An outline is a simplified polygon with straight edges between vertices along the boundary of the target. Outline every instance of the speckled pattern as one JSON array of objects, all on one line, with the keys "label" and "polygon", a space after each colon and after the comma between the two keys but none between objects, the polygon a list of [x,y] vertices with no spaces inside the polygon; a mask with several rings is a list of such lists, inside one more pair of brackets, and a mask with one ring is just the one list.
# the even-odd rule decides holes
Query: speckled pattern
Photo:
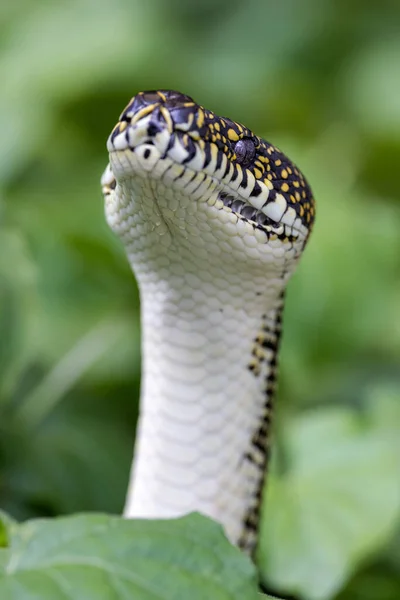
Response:
[{"label": "speckled pattern", "polygon": [[314,218],[314,202],[307,181],[285,155],[238,123],[219,117],[195,103],[190,97],[173,91],[141,92],[130,101],[108,139],[110,162],[102,178],[107,221],[122,240],[139,285],[141,300],[142,336],[142,391],[136,450],[124,515],[151,518],[178,516],[196,509],[221,522],[230,539],[251,554],[256,544],[262,488],[269,444],[271,400],[274,393],[284,291],[308,238]]}]

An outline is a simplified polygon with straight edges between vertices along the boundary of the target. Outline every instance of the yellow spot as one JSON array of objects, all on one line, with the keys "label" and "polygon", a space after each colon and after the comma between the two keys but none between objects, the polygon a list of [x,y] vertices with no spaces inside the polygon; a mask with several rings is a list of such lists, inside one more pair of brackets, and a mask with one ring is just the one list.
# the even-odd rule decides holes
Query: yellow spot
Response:
[{"label": "yellow spot", "polygon": [[283,179],[287,179],[288,175],[288,173],[286,169],[283,169],[281,172],[281,176]]},{"label": "yellow spot", "polygon": [[280,166],[282,163],[283,162],[279,159],[275,161],[275,165],[278,166]]},{"label": "yellow spot", "polygon": [[289,174],[292,174],[292,170],[289,166],[287,169],[287,170]]},{"label": "yellow spot", "polygon": [[216,160],[217,158],[218,152],[218,148],[215,144],[211,144],[210,146],[210,150],[212,158],[212,159]]},{"label": "yellow spot", "polygon": [[162,106],[160,107],[160,111],[163,117],[167,124],[167,128],[170,133],[172,133],[174,125],[170,114],[166,107]]},{"label": "yellow spot", "polygon": [[220,131],[220,125],[217,121],[215,124],[215,129],[218,131]]},{"label": "yellow spot", "polygon": [[262,171],[260,169],[256,168],[254,168],[254,175],[256,179],[261,179],[262,175]]},{"label": "yellow spot", "polygon": [[159,90],[158,94],[165,103],[166,99],[166,98],[164,94],[160,91]]},{"label": "yellow spot", "polygon": [[293,183],[294,187],[298,188],[300,185],[298,181],[293,181]]},{"label": "yellow spot", "polygon": [[202,110],[198,110],[197,121],[197,127],[200,128],[203,126],[204,122],[204,113]]},{"label": "yellow spot", "polygon": [[287,183],[283,183],[281,186],[281,190],[284,192],[288,192],[289,190],[289,185]]},{"label": "yellow spot", "polygon": [[267,177],[267,179],[265,181],[266,186],[271,190],[273,189],[273,185],[271,181],[270,180],[272,179],[272,175],[268,174]]},{"label": "yellow spot", "polygon": [[146,106],[141,109],[132,117],[131,122],[132,125],[137,123],[139,121],[144,117],[153,112],[156,105],[152,104]]},{"label": "yellow spot", "polygon": [[232,141],[237,141],[239,140],[239,136],[238,135],[234,129],[230,128],[228,131],[228,138]]},{"label": "yellow spot", "polygon": [[300,201],[300,197],[301,199],[299,192],[298,193],[296,190],[295,195],[297,201]]},{"label": "yellow spot", "polygon": [[296,201],[294,196],[292,195],[290,195],[290,198],[291,202],[295,203]]},{"label": "yellow spot", "polygon": [[119,123],[119,131],[122,132],[127,128],[128,124],[127,120]]},{"label": "yellow spot", "polygon": [[303,190],[302,195],[303,199],[307,198],[306,197],[306,192],[304,191]]}]

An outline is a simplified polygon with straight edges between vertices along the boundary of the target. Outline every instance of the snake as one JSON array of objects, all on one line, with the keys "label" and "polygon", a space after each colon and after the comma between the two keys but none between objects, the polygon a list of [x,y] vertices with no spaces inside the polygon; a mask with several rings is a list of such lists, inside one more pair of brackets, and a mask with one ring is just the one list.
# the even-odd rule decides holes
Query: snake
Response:
[{"label": "snake", "polygon": [[277,381],[278,357],[286,286],[304,250],[314,223],[315,203],[310,186],[299,168],[279,149],[238,122],[214,114],[187,95],[173,90],[137,92],[122,112],[106,143],[110,161],[101,179],[107,223],[122,242],[138,284],[141,310],[141,388],[135,448],[124,511],[125,518],[170,519],[195,511],[204,514],[221,524],[228,539],[251,556],[257,547],[263,491],[271,444],[271,417]]}]

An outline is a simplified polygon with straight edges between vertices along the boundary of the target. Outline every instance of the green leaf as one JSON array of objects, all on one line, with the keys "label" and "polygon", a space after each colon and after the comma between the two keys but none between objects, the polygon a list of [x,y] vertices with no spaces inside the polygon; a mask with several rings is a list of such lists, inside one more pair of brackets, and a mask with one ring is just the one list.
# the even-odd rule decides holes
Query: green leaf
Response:
[{"label": "green leaf", "polygon": [[400,515],[400,458],[397,432],[400,419],[398,397],[380,394],[370,398],[370,410],[360,414],[344,408],[332,408],[305,415],[286,427],[287,438],[284,442],[290,469],[280,477],[270,481],[261,538],[259,561],[263,575],[278,588],[303,595],[309,600],[331,599],[359,564],[389,540]]},{"label": "green leaf", "polygon": [[81,598],[87,600],[163,600],[203,600],[256,600],[259,596],[257,589],[257,575],[254,565],[226,540],[221,527],[201,515],[195,514],[175,520],[146,521],[125,520],[119,517],[94,514],[47,520],[35,520],[10,528],[10,546],[5,564],[0,567],[0,597],[9,600],[64,600]]}]

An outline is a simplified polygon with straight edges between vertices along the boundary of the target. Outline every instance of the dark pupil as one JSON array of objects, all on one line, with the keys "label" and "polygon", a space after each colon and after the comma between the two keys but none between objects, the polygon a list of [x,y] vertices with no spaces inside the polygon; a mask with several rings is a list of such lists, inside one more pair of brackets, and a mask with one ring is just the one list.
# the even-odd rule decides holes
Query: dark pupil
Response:
[{"label": "dark pupil", "polygon": [[245,138],[240,140],[236,143],[235,148],[236,159],[239,164],[246,166],[250,164],[253,160],[255,156],[255,149],[254,144],[252,140],[248,138]]}]

